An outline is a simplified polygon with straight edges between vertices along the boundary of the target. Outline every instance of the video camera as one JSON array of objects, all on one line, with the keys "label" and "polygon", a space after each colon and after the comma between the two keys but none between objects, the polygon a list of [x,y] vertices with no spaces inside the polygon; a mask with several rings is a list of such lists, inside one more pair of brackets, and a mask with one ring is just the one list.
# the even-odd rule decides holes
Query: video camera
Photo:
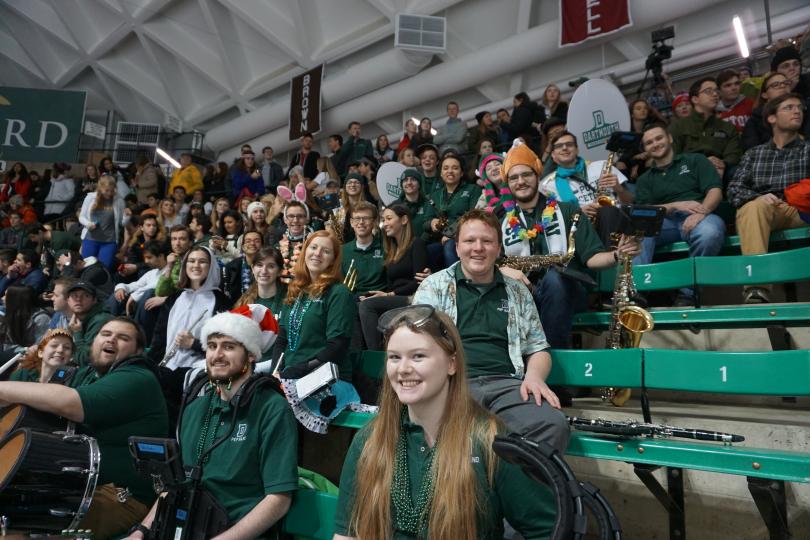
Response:
[{"label": "video camera", "polygon": [[662,62],[671,58],[674,47],[663,42],[674,37],[675,34],[673,25],[662,29],[653,31],[651,35],[652,47],[652,51],[648,56],[645,63],[646,70],[651,71],[653,75],[654,84],[657,85],[664,81],[662,75],[663,71]]},{"label": "video camera", "polygon": [[136,470],[143,475],[151,478],[157,492],[167,492],[166,497],[159,497],[157,510],[147,540],[202,540],[213,537],[227,529],[228,525],[227,513],[215,498],[206,490],[199,486],[202,474],[200,467],[184,467],[178,443],[175,439],[163,438],[132,437],[128,439],[130,452],[135,462]]}]

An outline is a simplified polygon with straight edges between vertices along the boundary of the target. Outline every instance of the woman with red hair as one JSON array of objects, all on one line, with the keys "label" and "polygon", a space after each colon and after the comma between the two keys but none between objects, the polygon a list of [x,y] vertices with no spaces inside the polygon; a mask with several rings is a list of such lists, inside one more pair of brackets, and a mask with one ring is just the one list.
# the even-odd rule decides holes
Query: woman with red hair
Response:
[{"label": "woman with red hair", "polygon": [[352,368],[348,353],[357,312],[357,308],[351,292],[343,283],[341,271],[341,245],[331,231],[318,231],[311,234],[304,243],[301,254],[295,264],[285,303],[289,306],[289,311],[281,323],[279,336],[275,343],[273,359],[278,362],[281,357],[280,374],[290,399],[290,388],[295,388],[294,380],[301,378],[327,363],[336,364],[340,378],[325,391],[336,398],[328,401],[324,399],[330,396],[320,392],[315,397],[299,401],[303,408],[297,407],[297,393],[292,396],[291,401],[296,416],[305,426],[314,431],[325,431],[326,423],[348,404],[354,402],[359,403],[360,399],[351,383]]}]

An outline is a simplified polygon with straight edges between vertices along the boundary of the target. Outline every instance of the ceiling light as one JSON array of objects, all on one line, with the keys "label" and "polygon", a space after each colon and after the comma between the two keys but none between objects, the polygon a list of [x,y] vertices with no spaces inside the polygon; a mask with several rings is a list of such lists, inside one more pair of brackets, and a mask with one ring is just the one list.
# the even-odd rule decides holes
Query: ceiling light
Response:
[{"label": "ceiling light", "polygon": [[164,150],[159,147],[156,147],[156,152],[173,166],[174,168],[178,169],[182,168],[181,164],[177,161],[169,154]]},{"label": "ceiling light", "polygon": [[737,39],[740,53],[743,58],[749,58],[749,50],[747,42],[740,18],[739,16],[734,16],[733,21],[733,25]]}]

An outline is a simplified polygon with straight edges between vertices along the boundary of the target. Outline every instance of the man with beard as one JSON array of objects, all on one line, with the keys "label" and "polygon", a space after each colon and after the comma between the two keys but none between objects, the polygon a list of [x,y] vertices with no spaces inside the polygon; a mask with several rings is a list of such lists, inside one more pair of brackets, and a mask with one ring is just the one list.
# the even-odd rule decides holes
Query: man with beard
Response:
[{"label": "man with beard", "polygon": [[[221,534],[223,538],[267,538],[278,532],[272,528],[286,513],[291,503],[291,492],[297,489],[297,428],[294,416],[281,393],[277,381],[268,377],[252,377],[256,361],[269,346],[278,326],[271,313],[260,306],[250,306],[260,311],[243,313],[225,312],[212,317],[202,328],[201,339],[206,349],[206,369],[208,380],[202,393],[195,393],[186,404],[179,427],[179,440],[184,466],[198,468],[202,486],[220,503],[226,512],[231,526]],[[156,507],[141,523],[132,529],[130,538],[143,538],[154,521]],[[224,441],[214,446],[215,439]]]},{"label": "man with beard", "polygon": [[158,381],[148,361],[142,356],[145,340],[142,330],[131,319],[115,318],[103,325],[93,341],[89,365],[79,368],[71,380],[71,387],[61,385],[25,382],[0,382],[0,405],[19,404],[60,416],[77,424],[77,431],[96,438],[102,456],[98,483],[88,512],[78,526],[82,529],[90,529],[96,538],[109,538],[122,534],[146,515],[154,496],[150,482],[137,474],[128,447],[129,436],[166,437],[168,430],[168,417]]},{"label": "man with beard", "polygon": [[[586,308],[587,296],[583,283],[590,270],[599,270],[617,266],[620,254],[635,256],[640,253],[639,241],[622,236],[615,251],[606,250],[588,219],[581,215],[574,234],[575,256],[563,271],[554,267],[525,274],[512,268],[502,267],[500,271],[533,289],[534,298],[549,345],[553,348],[563,349],[570,348],[573,314]],[[569,233],[574,215],[581,212],[577,203],[560,202],[555,196],[542,194],[538,188],[542,167],[536,154],[525,145],[521,144],[510,149],[501,171],[515,199],[516,207],[506,214],[501,224],[504,250],[507,256],[558,255],[566,253]]]}]

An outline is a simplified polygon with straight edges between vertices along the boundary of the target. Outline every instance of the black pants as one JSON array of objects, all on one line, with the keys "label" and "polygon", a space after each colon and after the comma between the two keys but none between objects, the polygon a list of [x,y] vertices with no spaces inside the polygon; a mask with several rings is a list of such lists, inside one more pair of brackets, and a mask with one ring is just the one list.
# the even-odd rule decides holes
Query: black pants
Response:
[{"label": "black pants", "polygon": [[405,296],[381,296],[367,299],[359,303],[359,316],[362,330],[367,350],[382,350],[383,346],[381,333],[377,330],[377,323],[381,315],[390,310],[406,306],[410,303],[409,297]]}]

